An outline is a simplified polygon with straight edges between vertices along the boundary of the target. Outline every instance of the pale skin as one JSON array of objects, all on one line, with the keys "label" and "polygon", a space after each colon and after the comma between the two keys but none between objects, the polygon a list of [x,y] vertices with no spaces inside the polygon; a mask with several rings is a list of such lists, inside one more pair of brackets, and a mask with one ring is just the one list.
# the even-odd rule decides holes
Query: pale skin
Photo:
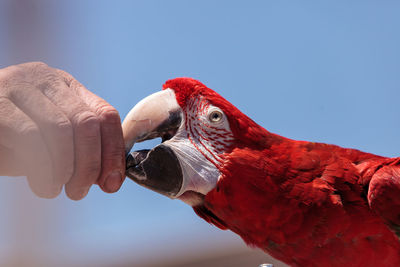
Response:
[{"label": "pale skin", "polygon": [[31,62],[0,69],[0,176],[26,176],[31,189],[36,195],[46,198],[53,198],[59,195],[64,185],[66,194],[72,200],[79,200],[86,196],[92,184],[98,184],[104,192],[117,192],[125,179],[125,156],[120,117],[116,109],[105,101],[88,90],[68,73],[39,62]]}]

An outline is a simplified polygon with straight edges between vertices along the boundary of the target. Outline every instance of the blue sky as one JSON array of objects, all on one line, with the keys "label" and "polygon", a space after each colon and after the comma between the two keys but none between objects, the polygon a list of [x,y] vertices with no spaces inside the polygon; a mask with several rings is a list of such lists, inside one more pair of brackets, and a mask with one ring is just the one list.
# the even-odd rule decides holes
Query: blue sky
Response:
[{"label": "blue sky", "polygon": [[[37,0],[24,11],[12,11],[17,13],[32,12],[43,18],[44,22],[35,27],[43,32],[39,37],[29,33],[31,25],[19,25],[20,34],[10,32],[9,18],[12,14],[6,1],[0,4],[0,67],[37,59],[69,72],[91,90],[115,106],[123,118],[133,105],[146,96],[160,89],[165,80],[176,77],[187,76],[198,79],[221,94],[266,129],[290,138],[331,143],[392,157],[400,155],[399,101],[400,97],[400,1],[142,1],[51,1]],[[41,237],[45,248],[51,250],[60,257],[67,257],[71,253],[90,262],[94,257],[104,262],[115,257],[128,258],[145,258],[149,248],[162,252],[168,242],[168,253],[183,249],[223,245],[227,243],[242,244],[233,234],[217,230],[196,217],[189,207],[146,190],[127,180],[120,192],[109,196],[94,187],[83,201],[73,202],[61,196],[51,201],[39,199],[31,195],[24,180],[5,178],[1,182],[1,198],[0,210],[10,218],[0,223],[5,233],[17,217],[8,204],[19,199],[9,195],[16,190],[47,215],[49,223],[36,225],[49,236]],[[0,247],[7,247],[8,239],[0,239]],[[47,49],[41,48],[41,37],[47,41]],[[137,147],[152,147],[154,142]],[[32,219],[29,214],[23,218]]]}]

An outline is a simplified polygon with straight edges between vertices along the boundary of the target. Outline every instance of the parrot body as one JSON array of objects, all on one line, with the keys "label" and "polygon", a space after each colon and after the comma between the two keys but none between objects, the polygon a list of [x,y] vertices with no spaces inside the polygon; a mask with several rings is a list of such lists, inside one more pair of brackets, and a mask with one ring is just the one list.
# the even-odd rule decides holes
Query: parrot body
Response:
[{"label": "parrot body", "polygon": [[[195,212],[207,221],[223,229],[229,229],[240,235],[247,244],[261,248],[274,257],[292,266],[400,266],[400,243],[396,235],[391,231],[382,218],[371,209],[367,199],[369,182],[374,175],[368,177],[367,170],[399,168],[394,166],[399,164],[400,160],[382,158],[360,152],[322,144],[282,140],[282,143],[274,145],[268,149],[258,151],[247,148],[234,151],[231,155],[216,188],[206,195],[203,206],[194,207]],[[386,205],[391,205],[392,199],[387,199]],[[356,162],[364,162],[359,168]]]},{"label": "parrot body", "polygon": [[[158,149],[144,152],[134,160],[135,172],[128,176],[145,186],[174,198],[180,199],[191,205],[200,217],[222,229],[229,229],[241,236],[247,244],[260,248],[274,257],[292,266],[304,267],[357,266],[400,266],[400,243],[397,235],[400,231],[400,158],[388,158],[327,144],[291,140],[269,132],[257,124],[222,97],[196,80],[185,78],[178,78],[167,82],[164,86],[176,99],[177,106],[171,114],[178,110],[181,118],[175,127],[157,127],[164,140]],[[146,166],[143,162],[157,162],[160,148],[168,152],[166,158],[176,159],[178,167],[172,170],[171,166],[159,167],[166,176],[180,177],[176,187],[171,190],[159,187]],[[146,128],[150,134],[137,133],[134,142],[154,138],[154,132]],[[134,131],[125,126],[124,132]],[[135,123],[142,120],[134,118]],[[128,137],[130,143],[133,137]]]}]

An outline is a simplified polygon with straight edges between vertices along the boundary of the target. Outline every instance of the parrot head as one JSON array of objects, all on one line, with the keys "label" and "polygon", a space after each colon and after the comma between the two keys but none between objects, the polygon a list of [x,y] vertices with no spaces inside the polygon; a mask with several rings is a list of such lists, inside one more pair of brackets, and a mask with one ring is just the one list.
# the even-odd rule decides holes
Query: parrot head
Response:
[{"label": "parrot head", "polygon": [[[226,223],[211,211],[214,202],[223,202],[230,190],[219,192],[219,187],[223,179],[226,183],[241,171],[231,167],[246,168],[253,157],[235,157],[235,152],[246,150],[265,150],[278,136],[271,134],[253,121],[221,96],[198,81],[190,78],[177,78],[167,81],[163,86],[163,90],[153,94],[140,101],[128,114],[123,123],[123,132],[127,155],[127,176],[139,184],[150,189],[173,199],[179,199],[193,207],[197,214],[206,220],[223,229],[227,228]],[[162,139],[162,143],[151,149],[129,152],[135,143],[159,137]],[[219,193],[210,197],[206,197],[215,191]],[[238,159],[242,164],[232,163]],[[248,178],[242,177],[243,181]]]}]

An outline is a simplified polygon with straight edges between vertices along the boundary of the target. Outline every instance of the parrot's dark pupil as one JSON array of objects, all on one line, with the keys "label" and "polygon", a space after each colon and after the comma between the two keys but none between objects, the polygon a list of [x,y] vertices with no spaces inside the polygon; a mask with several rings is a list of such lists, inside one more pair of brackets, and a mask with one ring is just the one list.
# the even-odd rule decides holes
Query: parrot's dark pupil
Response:
[{"label": "parrot's dark pupil", "polygon": [[218,112],[213,112],[210,117],[211,121],[217,122],[218,121],[221,119],[221,114]]}]

